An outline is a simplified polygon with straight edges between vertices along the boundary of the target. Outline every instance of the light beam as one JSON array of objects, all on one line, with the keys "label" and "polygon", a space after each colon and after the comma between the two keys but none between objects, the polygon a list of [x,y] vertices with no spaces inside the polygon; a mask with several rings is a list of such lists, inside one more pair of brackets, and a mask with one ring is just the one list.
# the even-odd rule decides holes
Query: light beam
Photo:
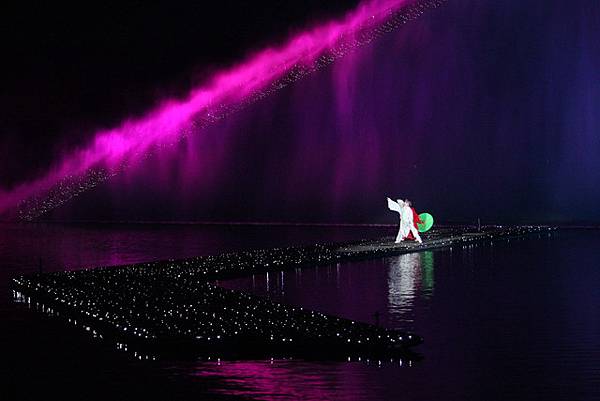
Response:
[{"label": "light beam", "polygon": [[329,22],[303,32],[291,38],[283,46],[266,48],[234,66],[217,73],[204,84],[191,90],[184,100],[168,100],[141,118],[127,120],[117,127],[97,132],[90,144],[67,155],[44,175],[33,181],[20,184],[10,191],[0,191],[0,214],[12,214],[23,220],[33,220],[118,174],[134,163],[149,156],[164,147],[173,145],[183,138],[223,119],[232,114],[325,67],[358,48],[367,45],[377,38],[424,14],[427,10],[439,7],[445,0],[373,0],[364,2],[341,19]]}]

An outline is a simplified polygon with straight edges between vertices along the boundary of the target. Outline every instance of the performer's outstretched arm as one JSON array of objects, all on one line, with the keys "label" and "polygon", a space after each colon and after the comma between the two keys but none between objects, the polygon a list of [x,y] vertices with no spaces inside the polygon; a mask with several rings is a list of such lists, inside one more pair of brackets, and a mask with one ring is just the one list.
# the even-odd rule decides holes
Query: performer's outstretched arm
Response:
[{"label": "performer's outstretched arm", "polygon": [[387,204],[389,209],[393,211],[395,211],[399,213],[400,220],[400,224],[398,233],[395,240],[395,244],[401,242],[404,238],[405,234],[403,229],[402,218],[402,210],[404,205],[403,201],[396,202],[391,199],[388,196],[387,200]]},{"label": "performer's outstretched arm", "polygon": [[387,204],[389,209],[396,212],[401,213],[402,209],[402,205],[397,202],[394,201],[388,197],[387,200]]}]

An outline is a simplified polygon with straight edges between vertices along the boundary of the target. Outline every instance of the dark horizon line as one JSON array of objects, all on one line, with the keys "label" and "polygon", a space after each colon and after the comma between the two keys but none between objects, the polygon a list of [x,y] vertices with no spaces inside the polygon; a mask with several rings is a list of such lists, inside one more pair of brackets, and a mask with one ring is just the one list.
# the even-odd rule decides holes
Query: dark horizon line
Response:
[{"label": "dark horizon line", "polygon": [[[272,221],[219,221],[197,220],[59,220],[61,219],[51,220],[20,221],[0,219],[0,223],[51,224],[104,224],[108,225],[112,224],[119,225],[189,225],[238,226],[294,226],[317,227],[396,227],[397,223],[350,223],[339,222],[335,223],[317,222]],[[544,225],[568,228],[595,229],[600,229],[600,223],[594,222],[523,222],[522,224],[508,223],[492,223],[484,222],[480,226],[511,226]],[[450,222],[436,223],[437,227],[462,226],[478,226],[477,222],[469,221],[448,221]]]},{"label": "dark horizon line", "polygon": [[20,221],[1,219],[0,223],[24,223],[37,224],[41,223],[48,224],[116,224],[163,225],[211,225],[264,226],[337,226],[386,227],[392,227],[397,224],[372,223],[337,223],[315,222],[274,221],[220,221],[198,220],[90,220],[82,219],[76,220],[62,220],[58,219],[52,220],[42,220]]}]

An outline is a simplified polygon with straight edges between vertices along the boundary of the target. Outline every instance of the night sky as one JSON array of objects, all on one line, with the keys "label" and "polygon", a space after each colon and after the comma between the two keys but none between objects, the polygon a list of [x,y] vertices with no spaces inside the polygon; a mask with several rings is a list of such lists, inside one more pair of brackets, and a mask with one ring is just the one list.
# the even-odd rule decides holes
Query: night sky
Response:
[{"label": "night sky", "polygon": [[[600,222],[600,97],[600,10],[590,1],[488,1],[448,0],[447,4],[240,113],[197,134],[53,212],[49,218],[72,219],[349,222],[395,223],[395,216],[385,209],[385,196],[411,198],[419,210],[431,212],[439,221],[530,222]],[[358,2],[281,2],[243,3],[222,1],[217,5],[178,6],[171,4],[62,8],[51,7],[14,10],[2,15],[4,70],[0,95],[0,189],[7,190],[42,173],[63,153],[90,140],[96,129],[118,125],[125,118],[142,115],[166,97],[179,97],[221,67],[231,65],[253,50],[284,41],[290,34],[352,9]]]}]

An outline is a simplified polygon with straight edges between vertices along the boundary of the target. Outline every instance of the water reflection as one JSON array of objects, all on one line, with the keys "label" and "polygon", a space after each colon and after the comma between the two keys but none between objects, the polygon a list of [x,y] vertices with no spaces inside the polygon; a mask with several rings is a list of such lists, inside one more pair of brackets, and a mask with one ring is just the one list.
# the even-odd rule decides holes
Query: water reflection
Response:
[{"label": "water reflection", "polygon": [[257,295],[268,297],[275,301],[288,303],[351,319],[384,326],[390,328],[414,330],[413,323],[419,309],[428,308],[434,292],[434,251],[427,251],[419,253],[406,254],[390,258],[314,267],[296,268],[292,271],[282,271],[258,274],[252,276],[216,282],[216,284],[226,288],[251,292]]},{"label": "water reflection", "polygon": [[[417,350],[424,358],[411,366],[410,361],[366,361],[356,362],[287,360],[261,361],[193,361],[155,361],[150,365],[126,364],[104,348],[89,345],[87,335],[83,340],[70,328],[61,331],[23,316],[21,309],[38,308],[16,292],[12,294],[19,303],[9,305],[19,313],[1,313],[6,347],[19,352],[8,353],[8,364],[21,384],[54,382],[63,389],[66,378],[102,389],[109,383],[120,392],[131,390],[114,377],[132,378],[127,383],[150,383],[153,399],[213,399],[230,398],[269,400],[362,400],[511,399],[586,400],[599,399],[600,319],[598,292],[600,285],[600,231],[565,230],[552,237],[534,237],[469,247],[314,268],[308,267],[269,273],[269,292],[264,274],[222,282],[224,287],[247,291],[322,312],[371,323],[377,310],[382,326],[415,331],[426,339]],[[123,239],[118,249],[104,247],[102,239],[113,236],[112,229],[83,230],[67,227],[60,236],[50,225],[46,231],[0,232],[0,277],[37,271],[37,256],[30,249],[43,252],[45,270],[74,266],[77,257],[95,264],[108,263],[115,250],[131,261],[142,255],[149,259],[177,253],[177,240],[192,228],[164,228],[159,232],[137,229],[129,235],[114,234],[116,238]],[[190,233],[185,253],[202,251],[205,244],[219,241],[198,227],[198,234]],[[229,231],[218,250],[236,250],[250,236],[247,231]],[[116,344],[116,349],[147,361],[128,344]],[[160,371],[155,382],[139,374],[149,366]],[[282,240],[281,230],[259,240]],[[159,397],[153,392],[175,389],[169,396]],[[42,249],[33,247],[42,238],[48,245]],[[72,322],[80,330],[86,330],[80,320]],[[209,388],[210,395],[203,397],[196,394]],[[38,310],[52,314],[43,304]],[[5,278],[4,294],[10,295]],[[77,254],[80,242],[85,252]],[[137,392],[131,399],[143,399]]]},{"label": "water reflection", "polygon": [[396,372],[400,368],[410,369],[409,364],[401,361],[386,361],[336,362],[311,362],[300,360],[272,360],[240,361],[210,361],[200,362],[191,368],[190,375],[203,380],[217,379],[223,385],[215,392],[244,398],[274,401],[293,400],[311,400],[318,401],[335,399],[340,400],[377,399],[379,394],[386,391],[383,383],[373,383],[370,377],[379,370],[381,374],[388,371]]},{"label": "water reflection", "polygon": [[389,313],[393,315],[403,315],[412,311],[416,298],[420,296],[426,299],[433,295],[434,285],[434,256],[432,250],[420,253],[413,253],[405,254],[389,259],[388,280],[388,293]]}]

